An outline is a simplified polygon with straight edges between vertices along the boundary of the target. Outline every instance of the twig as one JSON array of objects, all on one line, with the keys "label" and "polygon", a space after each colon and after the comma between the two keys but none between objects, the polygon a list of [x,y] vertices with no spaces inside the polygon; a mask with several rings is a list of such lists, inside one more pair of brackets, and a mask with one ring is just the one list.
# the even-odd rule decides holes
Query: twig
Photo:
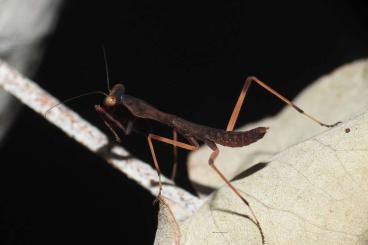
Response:
[{"label": "twig", "polygon": [[[80,116],[65,106],[61,105],[48,112],[47,120],[64,131],[68,135],[86,147],[94,153],[99,155],[116,168],[135,181],[154,195],[157,195],[158,190],[158,186],[151,183],[157,183],[158,179],[156,171],[149,165],[137,159],[122,160],[111,157],[111,154],[106,154],[100,150],[108,147],[108,137],[95,127],[81,118]],[[51,107],[60,102],[32,81],[24,77],[4,62],[0,60],[0,86],[13,95],[23,103],[38,113],[43,115]],[[175,205],[171,205],[172,211],[179,220],[183,219],[197,210],[202,203],[199,199],[182,189],[174,185],[172,181],[163,176],[163,183],[170,183],[170,185],[165,185],[163,189],[162,195],[171,201]],[[128,155],[127,151],[120,146],[116,146],[111,150],[116,154],[123,156]]]}]

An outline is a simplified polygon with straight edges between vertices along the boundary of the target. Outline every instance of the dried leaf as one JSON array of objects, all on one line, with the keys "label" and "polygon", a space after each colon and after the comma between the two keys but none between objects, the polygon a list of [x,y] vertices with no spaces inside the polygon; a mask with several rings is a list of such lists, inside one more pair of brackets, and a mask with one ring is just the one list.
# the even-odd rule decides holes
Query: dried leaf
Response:
[{"label": "dried leaf", "polygon": [[168,203],[170,201],[162,197],[159,200],[160,204],[160,208],[158,216],[158,227],[156,233],[156,237],[154,245],[179,245],[180,243],[180,230],[173,213],[172,212]]},{"label": "dried leaf", "polygon": [[[250,203],[260,221],[267,244],[366,244],[368,236],[368,184],[367,180],[368,172],[368,112],[324,133],[292,147],[275,156],[265,168],[243,179],[233,182],[237,189],[241,191]],[[182,244],[261,244],[261,236],[255,225],[243,215],[251,215],[246,207],[227,187],[223,187],[213,195],[209,201],[194,215],[182,224]],[[347,134],[346,127],[351,130]]]},{"label": "dried leaf", "polygon": [[[256,126],[270,126],[270,132],[265,138],[250,146],[239,149],[229,148],[221,148],[222,157],[217,164],[229,177],[243,172],[251,164],[263,162],[263,168],[247,176],[243,175],[232,183],[250,203],[260,221],[265,238],[266,244],[367,244],[368,238],[368,113],[366,109],[368,102],[368,61],[360,61],[343,67],[328,76],[324,77],[305,91],[297,100],[306,111],[313,112],[316,117],[327,119],[330,123],[341,119],[343,123],[331,129],[322,129],[293,111],[286,109],[273,119],[267,119]],[[224,186],[210,196],[202,207],[194,215],[179,223],[181,234],[180,244],[194,245],[209,244],[261,244],[261,236],[257,226],[247,217],[251,217],[249,210],[229,188]],[[203,185],[211,177],[210,187],[223,186],[216,175],[206,176],[211,172],[206,163],[210,152],[202,150],[191,158],[191,171],[200,171],[203,176],[197,176]],[[235,166],[236,172],[230,169]],[[197,161],[199,165],[192,165]]]}]

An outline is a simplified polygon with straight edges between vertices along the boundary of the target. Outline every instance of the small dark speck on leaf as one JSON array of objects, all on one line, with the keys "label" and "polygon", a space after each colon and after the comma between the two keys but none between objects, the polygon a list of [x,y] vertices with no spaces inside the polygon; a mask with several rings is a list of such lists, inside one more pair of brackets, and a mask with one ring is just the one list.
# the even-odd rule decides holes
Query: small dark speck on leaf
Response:
[{"label": "small dark speck on leaf", "polygon": [[346,128],[345,131],[345,133],[349,133],[350,132],[350,128]]}]

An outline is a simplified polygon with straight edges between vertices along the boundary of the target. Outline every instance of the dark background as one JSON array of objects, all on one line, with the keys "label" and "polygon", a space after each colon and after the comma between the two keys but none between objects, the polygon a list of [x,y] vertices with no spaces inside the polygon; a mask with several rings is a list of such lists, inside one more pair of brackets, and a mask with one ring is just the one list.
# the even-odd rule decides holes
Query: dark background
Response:
[{"label": "dark background", "polygon": [[[101,44],[106,46],[111,82],[124,82],[128,93],[144,99],[162,110],[176,114],[195,122],[224,129],[245,77],[256,75],[291,99],[312,81],[343,64],[368,55],[367,8],[365,1],[308,1],[283,4],[271,1],[234,2],[201,4],[184,1],[177,2],[109,1],[68,1],[61,12],[60,21],[54,32],[46,41],[46,55],[35,78],[42,86],[57,97],[63,99],[92,90],[106,90],[106,79]],[[101,244],[152,244],[157,223],[157,206],[152,206],[153,196],[66,136],[28,108],[24,108],[13,125],[4,145],[0,150],[0,244],[84,244],[97,242]],[[256,86],[252,87],[238,125],[275,114],[282,108],[283,104]],[[92,106],[101,102],[101,96],[90,96],[73,102],[69,106],[108,133]],[[139,158],[151,162],[145,137],[134,135],[123,139],[123,144]],[[170,174],[171,147],[162,145],[157,149],[164,173]],[[185,153],[181,152],[178,184],[191,191],[186,176]],[[170,132],[157,127],[157,131],[168,136]]]}]

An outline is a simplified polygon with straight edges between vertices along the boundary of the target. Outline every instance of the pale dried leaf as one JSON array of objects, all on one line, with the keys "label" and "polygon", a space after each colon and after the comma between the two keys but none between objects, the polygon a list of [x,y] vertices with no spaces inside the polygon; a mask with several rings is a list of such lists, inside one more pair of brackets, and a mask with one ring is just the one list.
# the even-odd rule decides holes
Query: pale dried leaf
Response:
[{"label": "pale dried leaf", "polygon": [[158,216],[158,227],[156,233],[156,237],[154,245],[179,245],[180,243],[180,230],[173,213],[172,212],[168,203],[171,201],[162,197],[159,199],[160,203],[160,208]]},{"label": "pale dried leaf", "polygon": [[[233,182],[236,188],[241,191],[251,204],[261,224],[267,244],[367,244],[368,216],[368,120],[368,112],[324,133],[292,147],[280,153],[263,169],[243,179]],[[223,187],[212,196],[199,211],[181,225],[182,231],[182,239],[181,244],[261,244],[261,236],[255,225],[243,215],[250,215],[245,205],[227,187]],[[350,129],[349,133],[345,132],[346,127]]]}]

